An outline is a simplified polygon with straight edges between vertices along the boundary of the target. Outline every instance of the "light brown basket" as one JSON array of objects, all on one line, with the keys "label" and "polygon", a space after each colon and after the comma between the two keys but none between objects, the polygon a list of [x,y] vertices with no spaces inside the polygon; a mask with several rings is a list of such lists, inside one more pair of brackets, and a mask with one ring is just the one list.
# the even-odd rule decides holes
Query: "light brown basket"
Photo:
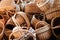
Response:
[{"label": "light brown basket", "polygon": [[[35,31],[38,39],[41,40],[48,40],[51,36],[51,31],[49,23],[48,25],[45,21],[41,21],[37,23],[36,24],[36,30]],[[41,27],[37,29],[38,24],[41,24],[43,26],[39,26]]]},{"label": "light brown basket", "polygon": [[[19,27],[15,27],[12,32],[9,36],[9,40],[11,40],[12,34],[14,37],[14,39],[12,40],[16,39],[17,40],[30,40],[28,39],[34,40],[35,40],[35,39],[34,35],[27,30],[25,29],[23,29]],[[31,38],[28,37],[32,37],[32,39]]]},{"label": "light brown basket", "polygon": [[56,16],[56,17],[52,19],[51,23],[51,27],[53,35],[57,38],[60,39],[60,35],[59,37],[60,33],[60,23],[59,19],[60,21],[60,16]]},{"label": "light brown basket", "polygon": [[30,3],[28,3],[25,7],[25,12],[28,13],[40,13],[41,11],[40,10],[36,5],[36,3],[32,2]]},{"label": "light brown basket", "polygon": [[[8,30],[10,29],[12,31],[13,28],[20,25],[20,26],[25,27],[26,26],[28,29],[30,27],[30,23],[28,18],[24,12],[17,12],[13,17],[8,20],[5,27],[9,29]],[[23,24],[25,23],[26,25]],[[10,27],[11,28],[9,28],[9,27]],[[5,33],[6,33],[6,32],[5,31]],[[9,34],[9,33],[8,32],[8,34]]]},{"label": "light brown basket", "polygon": [[60,8],[56,7],[57,8],[52,8],[48,10],[45,14],[46,14],[46,19],[48,20],[52,20],[54,17],[59,16],[60,16]]},{"label": "light brown basket", "polygon": [[[31,22],[32,25],[35,30],[36,23],[38,23],[40,21],[44,21],[45,19],[45,15],[43,14],[39,15],[41,14],[37,14],[33,15]],[[42,24],[38,24],[38,28],[40,25]]]},{"label": "light brown basket", "polygon": [[50,7],[49,0],[37,0],[36,3],[37,7],[38,6],[41,11],[45,12],[50,9]]}]

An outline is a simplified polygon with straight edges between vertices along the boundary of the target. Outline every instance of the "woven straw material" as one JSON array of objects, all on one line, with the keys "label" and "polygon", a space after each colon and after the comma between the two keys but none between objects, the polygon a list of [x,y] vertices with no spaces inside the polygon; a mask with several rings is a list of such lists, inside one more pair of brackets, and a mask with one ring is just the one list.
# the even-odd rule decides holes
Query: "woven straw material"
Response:
[{"label": "woven straw material", "polygon": [[60,8],[51,8],[53,9],[49,9],[46,13],[45,12],[47,20],[53,20],[51,19],[57,16],[60,16]]},{"label": "woven straw material", "polygon": [[0,9],[2,10],[6,9],[4,10],[13,10],[15,7],[14,0],[2,0],[0,3]]},{"label": "woven straw material", "polygon": [[25,12],[28,13],[40,13],[40,9],[37,7],[35,3],[28,3],[25,7]]},{"label": "woven straw material", "polygon": [[41,11],[46,12],[49,8],[50,10],[50,5],[49,0],[37,0],[36,3],[36,4],[40,9]]}]

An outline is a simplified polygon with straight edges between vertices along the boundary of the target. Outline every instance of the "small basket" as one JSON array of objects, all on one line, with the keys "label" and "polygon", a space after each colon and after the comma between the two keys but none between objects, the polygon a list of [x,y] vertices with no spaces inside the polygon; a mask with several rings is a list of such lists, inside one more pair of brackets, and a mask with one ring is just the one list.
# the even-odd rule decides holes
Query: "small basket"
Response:
[{"label": "small basket", "polygon": [[[36,23],[38,23],[40,21],[45,21],[45,15],[43,14],[37,14],[33,15],[31,22],[32,25],[35,30]],[[38,24],[38,28],[40,25],[41,24]]]},{"label": "small basket", "polygon": [[[35,31],[38,39],[41,40],[48,40],[51,36],[51,32],[50,25],[48,24],[44,24],[46,23],[40,25],[44,25],[43,26],[37,29],[38,24],[36,24],[36,30]],[[42,21],[38,23],[44,23]]]},{"label": "small basket", "polygon": [[48,10],[49,10],[50,7],[49,0],[42,0],[38,1],[38,0],[36,2],[36,4],[39,8],[41,11],[46,12]]}]

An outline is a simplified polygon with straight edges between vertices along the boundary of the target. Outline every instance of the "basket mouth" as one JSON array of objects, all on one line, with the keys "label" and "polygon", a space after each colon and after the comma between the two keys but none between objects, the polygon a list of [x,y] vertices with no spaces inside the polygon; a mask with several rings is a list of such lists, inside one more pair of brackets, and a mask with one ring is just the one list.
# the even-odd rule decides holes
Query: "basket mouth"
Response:
[{"label": "basket mouth", "polygon": [[43,20],[44,18],[44,14],[35,14],[35,18],[39,20]]},{"label": "basket mouth", "polygon": [[11,24],[7,24],[5,27],[8,29],[12,30],[15,26]]},{"label": "basket mouth", "polygon": [[56,17],[53,21],[53,27],[60,25],[60,17]]},{"label": "basket mouth", "polygon": [[60,28],[57,28],[53,30],[53,33],[56,38],[60,39]]}]

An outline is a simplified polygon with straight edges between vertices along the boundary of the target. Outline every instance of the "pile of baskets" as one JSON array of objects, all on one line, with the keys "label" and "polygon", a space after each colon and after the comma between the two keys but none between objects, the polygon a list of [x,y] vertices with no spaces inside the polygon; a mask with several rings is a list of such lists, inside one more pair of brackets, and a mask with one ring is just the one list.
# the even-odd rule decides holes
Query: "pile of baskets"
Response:
[{"label": "pile of baskets", "polygon": [[49,39],[53,36],[52,35],[58,39],[60,39],[60,0],[1,0],[0,3],[0,40],[51,40]]}]

